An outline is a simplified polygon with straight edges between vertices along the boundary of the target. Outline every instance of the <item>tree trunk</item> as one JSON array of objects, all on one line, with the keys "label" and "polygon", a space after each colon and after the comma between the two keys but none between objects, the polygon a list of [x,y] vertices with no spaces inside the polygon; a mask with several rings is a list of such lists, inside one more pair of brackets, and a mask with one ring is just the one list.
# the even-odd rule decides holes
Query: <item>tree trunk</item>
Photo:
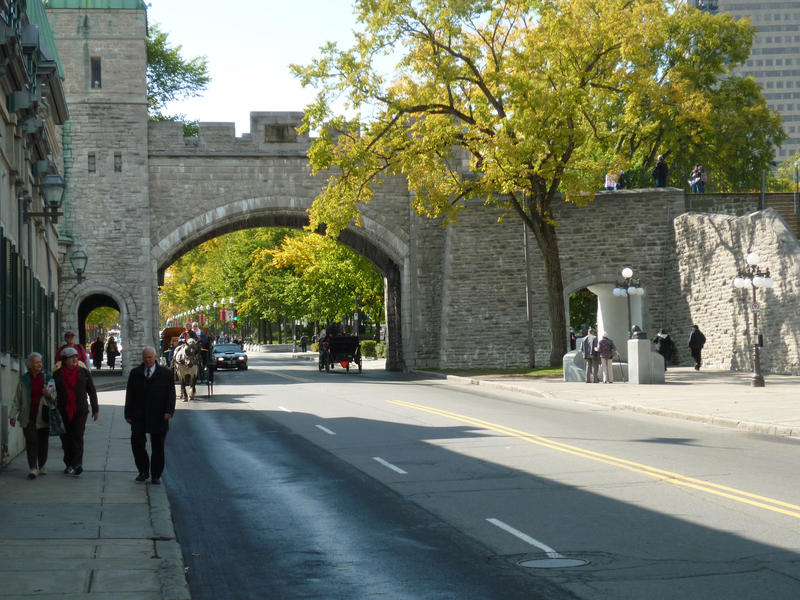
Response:
[{"label": "tree trunk", "polygon": [[548,224],[544,226],[546,244],[539,245],[543,255],[547,285],[547,302],[549,315],[550,333],[550,365],[556,367],[563,364],[563,357],[567,350],[567,329],[566,312],[564,306],[564,297],[563,282],[555,226]]},{"label": "tree trunk", "polygon": [[550,330],[550,366],[559,366],[563,364],[563,357],[567,350],[567,325],[564,298],[563,283],[556,229],[549,208],[549,200],[536,201],[540,211],[527,215],[528,223],[533,231],[543,258],[547,283],[547,301]]}]

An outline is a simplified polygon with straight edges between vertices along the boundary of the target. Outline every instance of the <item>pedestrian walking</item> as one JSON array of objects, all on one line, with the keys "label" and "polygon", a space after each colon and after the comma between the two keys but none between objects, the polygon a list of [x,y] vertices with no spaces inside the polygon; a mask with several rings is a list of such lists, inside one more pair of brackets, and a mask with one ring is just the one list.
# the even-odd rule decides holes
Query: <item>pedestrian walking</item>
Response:
[{"label": "pedestrian walking", "polygon": [[[127,381],[124,415],[126,421],[131,427],[131,444],[134,460],[138,471],[137,482],[145,482],[150,476],[151,484],[158,485],[165,466],[164,444],[169,427],[169,422],[175,412],[176,396],[172,371],[156,363],[156,350],[148,345],[142,352],[142,364],[132,370]],[[146,452],[147,434],[150,433],[151,456]]]},{"label": "pedestrian walking", "polygon": [[695,370],[699,370],[702,363],[701,353],[707,338],[704,335],[699,329],[698,325],[694,324],[692,328],[689,339],[688,346],[694,361],[694,366]]},{"label": "pedestrian walking", "polygon": [[570,347],[571,351],[576,349],[576,345],[577,337],[573,327],[569,327],[569,339]]},{"label": "pedestrian walking", "polygon": [[653,339],[652,341],[656,346],[656,351],[661,354],[664,360],[664,369],[667,370],[667,365],[672,359],[674,351],[674,343],[673,341],[664,328],[661,328],[658,333]]},{"label": "pedestrian walking", "polygon": [[43,362],[41,353],[32,352],[26,360],[27,372],[21,376],[17,386],[10,413],[10,424],[13,428],[18,420],[22,427],[29,469],[28,479],[34,479],[39,475],[47,474],[46,465],[49,446],[49,412],[55,409],[55,386],[52,375],[43,371]]},{"label": "pedestrian walking", "polygon": [[115,367],[116,356],[119,356],[119,351],[117,343],[113,336],[109,338],[106,347],[107,364],[112,369],[116,368]]},{"label": "pedestrian walking", "polygon": [[103,359],[104,351],[104,345],[102,341],[101,337],[98,336],[95,340],[90,347],[90,353],[93,364],[94,369],[99,370],[101,369]]},{"label": "pedestrian walking", "polygon": [[586,363],[586,383],[599,383],[598,376],[599,359],[597,347],[597,340],[595,329],[590,327],[587,334],[584,338],[581,345],[581,351]]},{"label": "pedestrian walking", "polygon": [[79,363],[77,349],[68,346],[61,353],[62,360],[53,373],[56,391],[57,405],[63,420],[66,431],[61,437],[64,454],[65,474],[78,476],[83,472],[82,463],[84,448],[84,434],[90,406],[93,420],[97,421],[99,414],[98,396],[90,372]]},{"label": "pedestrian walking", "polygon": [[599,355],[603,368],[603,373],[604,383],[613,383],[613,358],[616,352],[616,348],[613,341],[604,332],[597,346]]},{"label": "pedestrian walking", "polygon": [[307,352],[307,348],[308,340],[307,335],[303,334],[300,341],[301,343],[301,347],[303,353]]},{"label": "pedestrian walking", "polygon": [[664,159],[663,155],[659,155],[657,158],[657,162],[652,172],[652,176],[655,181],[656,187],[662,188],[666,186],[669,170],[668,166]]},{"label": "pedestrian walking", "polygon": [[84,368],[89,369],[89,362],[86,350],[81,344],[75,343],[75,333],[72,331],[67,331],[64,336],[66,343],[58,348],[55,357],[55,362],[58,363],[62,360],[63,354],[63,350],[66,348],[74,348],[77,352],[78,360]]}]

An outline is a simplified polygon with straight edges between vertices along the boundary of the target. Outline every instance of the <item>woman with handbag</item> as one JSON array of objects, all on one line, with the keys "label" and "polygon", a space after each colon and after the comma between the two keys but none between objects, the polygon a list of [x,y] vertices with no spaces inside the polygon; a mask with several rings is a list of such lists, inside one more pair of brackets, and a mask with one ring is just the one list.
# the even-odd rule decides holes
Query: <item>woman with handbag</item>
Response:
[{"label": "woman with handbag", "polygon": [[65,348],[62,352],[62,360],[53,373],[57,394],[57,405],[67,432],[61,436],[64,452],[65,474],[78,476],[83,472],[82,464],[85,426],[89,413],[89,402],[91,402],[92,417],[96,421],[99,415],[98,396],[91,375],[87,369],[78,363],[78,352],[73,348]]},{"label": "woman with handbag", "polygon": [[49,421],[49,411],[55,408],[55,390],[53,378],[50,374],[43,372],[42,354],[34,352],[29,355],[26,361],[27,372],[19,379],[10,414],[10,424],[13,428],[18,420],[23,431],[29,468],[28,479],[34,479],[38,476],[48,473],[45,466],[48,455],[50,426]]}]

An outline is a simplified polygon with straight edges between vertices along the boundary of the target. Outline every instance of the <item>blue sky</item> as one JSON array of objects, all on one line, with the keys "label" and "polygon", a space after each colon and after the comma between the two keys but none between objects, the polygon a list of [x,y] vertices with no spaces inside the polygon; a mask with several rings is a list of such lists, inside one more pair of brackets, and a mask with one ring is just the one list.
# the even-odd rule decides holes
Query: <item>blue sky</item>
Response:
[{"label": "blue sky", "polygon": [[249,112],[254,111],[301,111],[314,95],[312,88],[304,90],[289,72],[288,65],[292,63],[308,64],[319,53],[318,48],[328,41],[335,41],[345,47],[350,47],[355,21],[350,0],[231,0],[221,3],[217,0],[150,0],[147,19],[158,24],[166,31],[173,46],[181,45],[184,58],[207,55],[212,82],[202,97],[171,105],[168,111],[183,113],[190,119],[217,122],[235,122],[237,135],[249,131]]}]

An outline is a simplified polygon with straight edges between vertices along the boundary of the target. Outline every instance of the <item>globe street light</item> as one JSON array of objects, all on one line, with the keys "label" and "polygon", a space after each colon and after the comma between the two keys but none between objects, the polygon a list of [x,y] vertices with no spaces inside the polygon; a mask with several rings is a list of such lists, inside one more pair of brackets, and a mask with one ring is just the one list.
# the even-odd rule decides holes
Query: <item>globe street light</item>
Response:
[{"label": "globe street light", "polygon": [[760,348],[763,344],[763,339],[758,329],[758,314],[760,310],[760,306],[757,300],[757,288],[773,288],[774,282],[770,276],[769,269],[762,271],[758,265],[760,257],[756,252],[750,252],[746,258],[747,265],[733,281],[734,287],[745,290],[751,289],[753,293],[751,308],[753,315],[753,329],[754,333],[753,354],[753,366],[754,372],[750,383],[754,387],[765,387],[765,381],[761,371]]},{"label": "globe street light", "polygon": [[613,295],[627,298],[627,305],[628,327],[629,339],[632,338],[631,305],[630,296],[643,296],[645,292],[640,285],[638,277],[635,278],[633,270],[629,267],[625,267],[620,271],[623,278],[623,282],[617,282],[616,286],[612,291]]}]

